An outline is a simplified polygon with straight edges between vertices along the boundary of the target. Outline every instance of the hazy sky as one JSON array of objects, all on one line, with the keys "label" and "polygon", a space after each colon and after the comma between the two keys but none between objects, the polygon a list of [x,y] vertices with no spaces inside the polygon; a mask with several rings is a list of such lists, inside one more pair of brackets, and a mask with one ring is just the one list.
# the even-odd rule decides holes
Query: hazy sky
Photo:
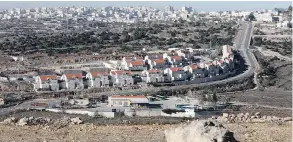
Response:
[{"label": "hazy sky", "polygon": [[158,2],[150,1],[123,1],[125,2],[119,1],[82,1],[71,1],[73,2],[67,1],[30,1],[32,2],[24,1],[0,1],[0,9],[23,8],[47,7],[70,6],[82,6],[93,7],[116,6],[148,6],[156,8],[163,8],[169,4],[175,8],[179,8],[183,6],[190,6],[199,11],[211,11],[242,10],[258,10],[280,8],[286,8],[293,3],[289,1],[221,1],[185,1],[187,2],[181,1],[162,1]]}]

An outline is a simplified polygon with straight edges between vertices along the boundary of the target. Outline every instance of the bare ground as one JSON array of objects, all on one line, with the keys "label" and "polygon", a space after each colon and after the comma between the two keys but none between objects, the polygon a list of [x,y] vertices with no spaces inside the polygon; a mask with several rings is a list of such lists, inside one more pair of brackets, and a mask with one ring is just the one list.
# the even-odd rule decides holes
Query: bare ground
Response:
[{"label": "bare ground", "polygon": [[[81,125],[70,125],[66,127],[56,130],[48,126],[24,126],[4,125],[0,125],[0,129],[1,133],[0,142],[14,141],[17,142],[44,142],[42,141],[51,142],[91,142],[95,141],[104,142],[165,142],[164,131],[165,129],[175,127],[179,125],[135,125],[127,126],[129,125],[111,126],[96,126],[92,124],[83,124]],[[235,123],[230,123],[224,124],[224,127],[233,132],[236,139],[241,142],[287,142],[292,141],[291,133],[292,127],[291,122],[285,124],[279,125],[272,123],[243,123],[239,124]]]}]

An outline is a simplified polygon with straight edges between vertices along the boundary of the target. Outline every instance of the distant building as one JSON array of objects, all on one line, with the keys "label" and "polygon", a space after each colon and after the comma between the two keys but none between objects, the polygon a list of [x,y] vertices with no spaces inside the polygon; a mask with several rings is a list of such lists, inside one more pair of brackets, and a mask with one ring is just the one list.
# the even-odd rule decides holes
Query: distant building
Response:
[{"label": "distant building", "polygon": [[128,107],[134,104],[148,104],[149,102],[149,100],[144,96],[111,96],[109,97],[108,98],[108,103],[110,106],[121,107]]},{"label": "distant building", "polygon": [[83,77],[83,71],[77,70],[65,70],[63,74],[60,79],[62,81],[60,85],[61,88],[64,89],[82,89],[84,88]]},{"label": "distant building", "polygon": [[151,67],[149,68],[154,69],[162,69],[166,68],[166,63],[165,59],[161,58],[159,59],[157,59],[151,60]]},{"label": "distant building", "polygon": [[39,89],[43,89],[53,91],[57,91],[59,90],[59,86],[57,76],[55,75],[41,75],[36,77],[35,78],[35,82],[34,86],[35,90]]},{"label": "distant building", "polygon": [[110,74],[110,82],[111,86],[122,86],[133,85],[134,83],[134,78],[133,80],[132,75],[130,71],[122,71],[118,70],[120,71],[111,71]]},{"label": "distant building", "polygon": [[85,84],[86,84],[88,88],[93,88],[104,87],[108,87],[110,83],[109,78],[109,74],[105,72],[88,72],[86,75],[86,79],[87,79]]},{"label": "distant building", "polygon": [[143,60],[140,60],[136,61],[130,61],[128,62],[128,66],[129,70],[134,71],[142,71],[147,69],[148,68],[144,65],[144,61]]},{"label": "distant building", "polygon": [[142,80],[147,83],[163,82],[164,82],[164,78],[160,70],[150,69],[152,70],[148,70],[142,71],[141,76]]},{"label": "distant building", "polygon": [[186,76],[187,77],[185,72],[184,69],[185,68],[177,67],[171,67],[173,68],[168,68],[164,70],[164,80],[169,81],[181,81],[186,80]]}]

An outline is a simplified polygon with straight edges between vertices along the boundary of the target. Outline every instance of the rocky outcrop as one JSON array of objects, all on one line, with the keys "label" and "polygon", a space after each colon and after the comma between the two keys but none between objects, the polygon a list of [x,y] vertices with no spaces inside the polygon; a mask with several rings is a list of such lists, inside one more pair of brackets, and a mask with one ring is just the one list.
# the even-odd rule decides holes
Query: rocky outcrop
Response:
[{"label": "rocky outcrop", "polygon": [[260,112],[258,112],[254,114],[245,113],[233,114],[223,113],[222,116],[218,116],[218,117],[213,116],[210,120],[215,120],[219,122],[228,122],[232,123],[241,122],[285,122],[292,121],[292,117],[288,117],[282,118],[275,116],[268,116],[264,115],[262,116]]},{"label": "rocky outcrop", "polygon": [[23,126],[28,124],[29,119],[26,117],[19,119],[19,122],[18,120],[17,125]]},{"label": "rocky outcrop", "polygon": [[61,126],[66,126],[70,124],[80,124],[84,122],[78,117],[72,118],[68,117],[64,117],[60,119],[52,120],[50,118],[44,117],[25,117],[18,119],[14,117],[10,117],[1,122],[3,124],[15,124],[20,126],[29,125],[52,125]]}]

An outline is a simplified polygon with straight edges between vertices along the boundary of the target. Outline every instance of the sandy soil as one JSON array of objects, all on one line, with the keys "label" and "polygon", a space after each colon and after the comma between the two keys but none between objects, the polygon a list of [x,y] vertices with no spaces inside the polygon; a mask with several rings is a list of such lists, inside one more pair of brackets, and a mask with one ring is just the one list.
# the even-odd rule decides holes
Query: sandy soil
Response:
[{"label": "sandy soil", "polygon": [[[124,125],[120,126],[97,126],[90,124],[83,124],[81,125],[72,125],[56,130],[48,126],[24,126],[4,125],[0,125],[0,129],[1,133],[0,142],[14,141],[17,142],[44,142],[42,141],[51,142],[91,142],[95,141],[104,142],[165,142],[164,130],[171,127],[175,127],[178,125],[138,125],[128,126]],[[234,124],[230,123],[228,124],[224,124],[224,126],[233,132],[236,139],[242,142],[287,142],[292,141],[291,133],[292,127],[291,123],[279,125],[272,123],[250,123]]]}]

